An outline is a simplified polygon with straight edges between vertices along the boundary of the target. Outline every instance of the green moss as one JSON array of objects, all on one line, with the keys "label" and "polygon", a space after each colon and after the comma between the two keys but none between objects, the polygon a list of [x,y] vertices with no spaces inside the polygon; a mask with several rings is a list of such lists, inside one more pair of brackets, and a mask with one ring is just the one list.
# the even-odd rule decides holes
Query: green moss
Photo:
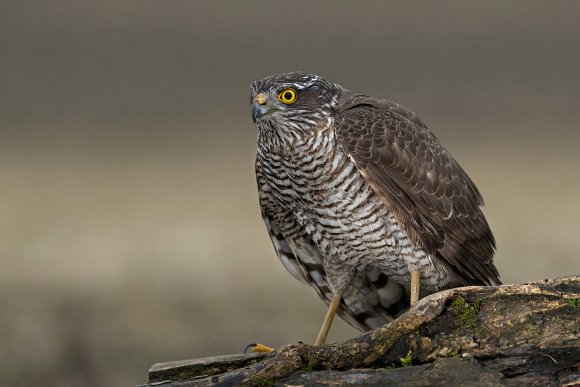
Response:
[{"label": "green moss", "polygon": [[412,366],[412,355],[410,349],[407,354],[404,358],[400,358],[401,365],[404,367]]},{"label": "green moss", "polygon": [[307,372],[311,372],[313,371],[313,367],[309,364],[302,367],[303,372],[304,371]]},{"label": "green moss", "polygon": [[564,298],[564,301],[570,305],[571,306],[575,308],[580,306],[580,298]]},{"label": "green moss", "polygon": [[469,305],[466,301],[462,296],[458,296],[451,304],[451,308],[454,313],[458,316],[465,326],[472,328],[476,328],[476,315],[479,309],[479,302],[474,303],[473,305]]},{"label": "green moss", "polygon": [[275,383],[274,382],[272,379],[271,379],[266,378],[262,379],[257,382],[257,386],[260,387],[266,387],[271,386]]}]

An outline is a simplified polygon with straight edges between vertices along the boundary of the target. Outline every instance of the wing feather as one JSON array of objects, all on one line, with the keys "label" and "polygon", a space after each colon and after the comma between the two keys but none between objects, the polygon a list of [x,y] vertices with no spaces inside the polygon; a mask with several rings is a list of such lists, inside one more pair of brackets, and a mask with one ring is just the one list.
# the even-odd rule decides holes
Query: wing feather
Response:
[{"label": "wing feather", "polygon": [[493,263],[495,240],[480,207],[484,203],[479,191],[467,174],[416,114],[394,103],[366,96],[345,92],[342,97],[336,122],[337,138],[342,149],[349,155],[375,192],[392,211],[411,236],[428,253],[439,260],[457,277],[461,284],[500,284],[499,275]]}]

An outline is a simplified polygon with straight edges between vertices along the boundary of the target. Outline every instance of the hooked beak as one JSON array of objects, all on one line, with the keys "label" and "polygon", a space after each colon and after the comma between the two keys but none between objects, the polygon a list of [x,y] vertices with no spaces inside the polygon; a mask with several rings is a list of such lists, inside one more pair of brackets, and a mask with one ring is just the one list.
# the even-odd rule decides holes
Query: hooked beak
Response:
[{"label": "hooked beak", "polygon": [[252,109],[252,118],[254,123],[256,123],[258,118],[259,118],[267,112],[267,110],[265,107],[265,106],[260,105],[256,102],[254,102]]},{"label": "hooked beak", "polygon": [[254,123],[256,123],[257,119],[264,115],[267,111],[266,104],[266,98],[264,94],[260,93],[255,97],[254,102],[252,108],[252,118]]}]

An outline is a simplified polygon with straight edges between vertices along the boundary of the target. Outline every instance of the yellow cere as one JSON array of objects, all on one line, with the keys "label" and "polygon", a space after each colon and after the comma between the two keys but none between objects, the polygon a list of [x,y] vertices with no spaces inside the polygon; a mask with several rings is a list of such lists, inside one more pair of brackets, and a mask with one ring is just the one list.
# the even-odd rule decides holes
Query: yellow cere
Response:
[{"label": "yellow cere", "polygon": [[266,98],[264,94],[262,93],[260,93],[256,96],[255,101],[260,105],[264,105],[266,102]]},{"label": "yellow cere", "polygon": [[283,90],[278,94],[278,100],[286,104],[290,104],[296,101],[297,95],[295,90],[291,88],[288,88]]}]

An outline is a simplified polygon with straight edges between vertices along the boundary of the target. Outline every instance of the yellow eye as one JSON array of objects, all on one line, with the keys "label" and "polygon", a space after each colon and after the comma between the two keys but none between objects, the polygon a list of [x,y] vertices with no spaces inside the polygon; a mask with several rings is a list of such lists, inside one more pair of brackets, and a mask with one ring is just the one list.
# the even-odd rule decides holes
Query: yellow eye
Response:
[{"label": "yellow eye", "polygon": [[291,88],[288,88],[283,90],[278,94],[278,100],[286,104],[290,104],[296,101],[297,95],[295,90]]}]

